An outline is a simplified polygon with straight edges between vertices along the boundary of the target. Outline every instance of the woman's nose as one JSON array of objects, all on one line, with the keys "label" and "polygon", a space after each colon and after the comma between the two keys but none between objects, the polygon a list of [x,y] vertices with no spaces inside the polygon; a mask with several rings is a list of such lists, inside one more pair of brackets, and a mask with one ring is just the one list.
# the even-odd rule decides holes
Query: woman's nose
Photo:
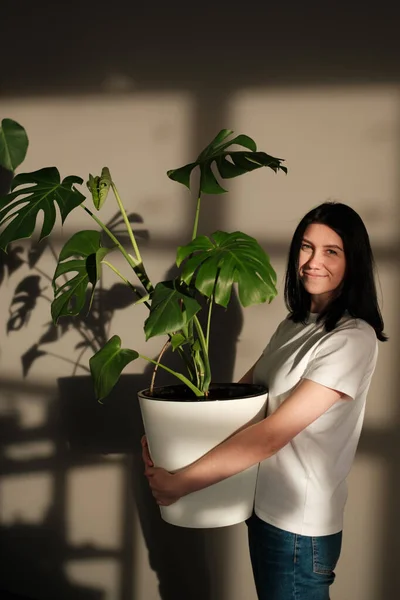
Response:
[{"label": "woman's nose", "polygon": [[309,259],[307,263],[307,266],[310,268],[316,268],[320,267],[322,262],[322,258],[319,254],[318,252],[313,252]]}]

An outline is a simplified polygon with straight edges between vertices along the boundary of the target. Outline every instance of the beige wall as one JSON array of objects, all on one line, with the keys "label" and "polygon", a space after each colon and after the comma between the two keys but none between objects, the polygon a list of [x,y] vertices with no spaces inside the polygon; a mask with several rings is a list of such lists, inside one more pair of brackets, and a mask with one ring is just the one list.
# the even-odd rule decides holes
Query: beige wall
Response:
[{"label": "beige wall", "polygon": [[[333,600],[378,600],[396,589],[396,573],[387,571],[396,543],[392,533],[397,525],[395,507],[399,502],[394,457],[398,455],[396,373],[399,272],[398,228],[399,224],[398,180],[400,95],[397,86],[242,89],[228,98],[215,129],[228,127],[256,138],[259,148],[287,160],[289,176],[259,171],[229,183],[229,201],[222,199],[218,227],[242,230],[257,237],[270,254],[282,289],[287,247],[296,223],[309,208],[329,198],[343,200],[360,212],[370,232],[378,266],[386,327],[391,342],[381,346],[379,361],[369,397],[363,437],[350,478],[343,553],[332,595]],[[113,454],[88,460],[63,454],[51,415],[57,412],[56,378],[73,373],[74,347],[80,338],[73,330],[45,348],[54,355],[36,359],[26,379],[22,377],[21,356],[37,341],[50,317],[48,301],[40,300],[27,326],[7,335],[8,309],[18,282],[31,271],[22,267],[1,284],[0,418],[14,420],[7,430],[3,451],[6,467],[0,481],[0,526],[11,529],[20,524],[56,533],[59,551],[65,580],[102,591],[104,600],[158,600],[157,575],[150,565],[139,517],[147,518],[141,499],[133,502],[129,481],[132,465],[123,455]],[[187,92],[93,96],[65,99],[16,98],[0,101],[0,115],[14,118],[25,126],[30,136],[30,148],[23,171],[57,164],[63,176],[75,173],[85,178],[107,163],[128,209],[141,215],[152,239],[142,250],[153,280],[161,279],[173,263],[175,245],[188,239],[193,205],[185,190],[167,179],[165,171],[190,161],[200,149],[195,138],[197,99]],[[208,532],[181,543],[203,548],[211,600],[255,600],[243,524],[227,530]],[[285,310],[281,294],[271,305],[247,309],[237,345],[234,378],[239,377],[258,356]],[[110,332],[121,334],[124,344],[151,356],[158,352],[158,340],[145,344],[140,329],[145,307],[116,311]],[[75,211],[52,240],[56,249],[79,227],[93,227],[85,215]],[[206,198],[202,228],[212,231],[213,199]],[[51,276],[54,262],[47,251],[37,265]],[[145,367],[137,361],[126,372],[139,376]],[[105,211],[108,219],[117,210],[109,204]],[[175,599],[179,600],[179,584],[175,579]],[[143,483],[134,461],[139,489]],[[105,286],[115,281],[107,272]],[[169,532],[178,545],[179,533]]]}]

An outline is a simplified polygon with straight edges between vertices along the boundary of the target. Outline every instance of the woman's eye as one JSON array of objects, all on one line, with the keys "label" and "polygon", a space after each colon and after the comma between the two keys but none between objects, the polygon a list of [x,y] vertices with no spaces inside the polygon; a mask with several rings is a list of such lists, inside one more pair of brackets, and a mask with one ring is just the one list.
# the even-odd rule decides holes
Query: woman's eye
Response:
[{"label": "woman's eye", "polygon": [[336,251],[332,249],[328,249],[327,252],[330,255],[335,255],[336,257],[337,253]]},{"label": "woman's eye", "polygon": [[301,245],[301,249],[303,250],[307,250],[311,249],[311,246],[308,244],[304,243]]}]

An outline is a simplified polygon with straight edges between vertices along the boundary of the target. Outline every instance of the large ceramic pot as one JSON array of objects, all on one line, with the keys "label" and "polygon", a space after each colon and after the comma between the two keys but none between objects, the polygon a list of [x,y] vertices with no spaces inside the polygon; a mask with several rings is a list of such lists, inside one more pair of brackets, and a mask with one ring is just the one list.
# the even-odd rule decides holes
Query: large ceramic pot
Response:
[{"label": "large ceramic pot", "polygon": [[[146,434],[152,459],[156,465],[171,471],[181,468],[196,460],[245,425],[257,422],[264,418],[266,410],[267,392],[263,386],[244,384],[217,384],[210,387],[210,398],[206,400],[196,400],[184,386],[170,386],[154,389],[152,396],[147,389],[139,393],[139,400]],[[258,464],[245,471],[204,489],[185,496],[169,507],[160,507],[162,519],[177,526],[196,528],[211,528],[227,526],[242,522],[251,515],[253,508]]]}]

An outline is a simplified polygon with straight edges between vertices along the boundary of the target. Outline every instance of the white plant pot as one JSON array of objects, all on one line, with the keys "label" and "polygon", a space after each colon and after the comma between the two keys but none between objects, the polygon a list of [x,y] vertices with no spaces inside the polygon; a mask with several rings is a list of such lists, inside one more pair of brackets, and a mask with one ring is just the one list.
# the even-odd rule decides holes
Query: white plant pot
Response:
[{"label": "white plant pot", "polygon": [[[235,399],[205,401],[191,400],[180,401],[160,399],[146,396],[146,389],[138,394],[145,430],[152,459],[155,465],[173,471],[192,463],[246,424],[258,422],[264,418],[266,411],[267,393],[257,386],[256,395]],[[251,516],[253,510],[258,464],[247,470],[202,490],[189,494],[168,507],[160,507],[162,518],[169,523],[182,527],[199,528],[211,528],[227,526],[242,522]]]}]

